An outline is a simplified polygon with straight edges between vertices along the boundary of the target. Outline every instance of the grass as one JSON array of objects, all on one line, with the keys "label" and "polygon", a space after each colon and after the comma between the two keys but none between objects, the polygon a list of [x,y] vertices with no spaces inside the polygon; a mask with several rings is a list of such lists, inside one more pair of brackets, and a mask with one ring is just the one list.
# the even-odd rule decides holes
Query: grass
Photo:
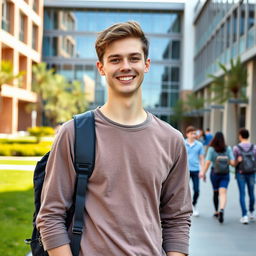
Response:
[{"label": "grass", "polygon": [[37,161],[29,160],[0,160],[0,164],[4,164],[17,165],[34,165],[38,162]]},{"label": "grass", "polygon": [[29,246],[24,243],[24,239],[31,237],[32,225],[32,216],[34,209],[33,203],[33,199],[32,180],[33,172],[23,171],[16,171],[0,170],[0,235],[1,239],[0,248],[0,255],[7,256],[24,256],[30,250]]}]

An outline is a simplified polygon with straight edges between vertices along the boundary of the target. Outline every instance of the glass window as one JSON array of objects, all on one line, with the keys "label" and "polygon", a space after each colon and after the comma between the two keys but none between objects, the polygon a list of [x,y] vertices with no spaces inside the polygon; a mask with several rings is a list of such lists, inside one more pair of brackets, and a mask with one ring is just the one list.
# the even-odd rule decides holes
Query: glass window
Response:
[{"label": "glass window", "polygon": [[58,54],[58,38],[57,37],[53,37],[52,40],[51,55],[52,56],[57,56]]},{"label": "glass window", "polygon": [[179,67],[172,67],[171,70],[171,81],[174,82],[179,82]]},{"label": "glass window", "polygon": [[233,14],[233,29],[232,34],[233,32],[232,40],[234,43],[237,39],[237,10],[235,10]]},{"label": "glass window", "polygon": [[243,3],[241,6],[240,12],[241,10],[240,17],[240,30],[239,28],[240,32],[240,36],[243,36],[245,32],[245,6]]},{"label": "glass window", "polygon": [[50,48],[51,50],[50,42],[50,38],[48,37],[44,37],[43,40],[43,56],[46,57],[52,56],[51,55]]},{"label": "glass window", "polygon": [[54,29],[58,29],[59,27],[59,15],[57,10],[53,10],[53,15],[52,13],[53,17],[52,15],[53,19],[52,28]]},{"label": "glass window", "polygon": [[150,70],[149,72],[145,74],[145,78],[144,79],[145,83],[155,83],[161,85],[163,81],[164,82],[169,82],[171,79],[171,67],[165,66],[163,65],[151,64]]},{"label": "glass window", "polygon": [[150,37],[152,38],[149,38],[150,45],[149,52],[149,58],[156,60],[161,60],[170,59],[171,57],[171,40],[168,38],[159,38],[153,37],[155,38]]},{"label": "glass window", "polygon": [[[158,33],[156,34],[165,33],[181,33],[181,18],[179,13],[169,13],[153,12],[119,11],[99,10],[79,10],[75,11],[71,10],[66,10],[64,11],[58,11],[65,13],[64,16],[65,21],[63,23],[67,23],[70,25],[66,26],[69,30],[86,31],[96,32],[105,29],[106,27],[118,22],[123,22],[129,20],[134,20],[138,21],[141,25],[143,30],[147,33]],[[56,11],[53,10],[54,14],[53,15],[53,23],[56,24],[58,23],[57,18]],[[95,20],[100,20],[100,22],[95,22]],[[63,27],[59,29],[65,29]]]},{"label": "glass window", "polygon": [[74,40],[74,56],[81,58],[93,58],[93,59],[97,58],[96,55],[96,53],[94,45],[96,38],[95,36],[78,36],[73,38]]},{"label": "glass window", "polygon": [[33,49],[37,50],[38,48],[37,49],[38,41],[38,28],[37,26],[33,24],[32,37],[32,45]]},{"label": "glass window", "polygon": [[171,57],[173,59],[180,59],[180,41],[172,41]]},{"label": "glass window", "polygon": [[248,21],[248,29],[249,29],[254,26],[255,22],[255,5],[253,4],[249,4],[249,8]]},{"label": "glass window", "polygon": [[44,14],[44,29],[45,29],[49,30],[53,28],[51,20],[51,11],[49,9],[45,9]]},{"label": "glass window", "polygon": [[85,67],[82,65],[75,65],[75,74],[74,78],[77,80],[82,80],[82,82],[85,74],[85,69],[84,71]]},{"label": "glass window", "polygon": [[36,12],[38,12],[38,0],[33,0],[33,10]]},{"label": "glass window", "polygon": [[2,3],[2,23],[1,25],[2,29],[8,32],[10,32],[10,3],[5,0],[3,0]]},{"label": "glass window", "polygon": [[227,35],[226,40],[226,48],[229,48],[230,44],[230,35],[231,37],[230,33],[231,31],[230,30],[230,25],[231,27],[230,22],[230,18],[227,19],[226,30]]},{"label": "glass window", "polygon": [[68,81],[73,81],[74,79],[74,68],[73,66],[68,64],[63,64],[65,65],[62,65],[60,72],[60,74],[64,76]]},{"label": "glass window", "polygon": [[25,41],[25,16],[24,14],[20,12],[20,24],[19,37],[20,41],[26,42]]}]

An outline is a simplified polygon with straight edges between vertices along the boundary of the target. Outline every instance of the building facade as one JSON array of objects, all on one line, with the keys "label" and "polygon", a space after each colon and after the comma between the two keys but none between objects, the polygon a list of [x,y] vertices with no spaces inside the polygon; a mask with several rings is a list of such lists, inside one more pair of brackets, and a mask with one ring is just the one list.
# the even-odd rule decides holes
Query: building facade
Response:
[{"label": "building facade", "polygon": [[32,85],[32,65],[41,61],[41,51],[42,45],[41,40],[43,32],[43,0],[1,0],[0,11],[0,20],[1,24],[0,31],[0,61],[9,61],[13,66],[13,73],[16,74],[23,72],[23,76],[9,84],[2,84],[0,88],[0,133],[15,133],[20,130],[25,130],[32,125],[32,116],[27,109],[28,104],[37,102],[37,95],[33,92]]},{"label": "building facade", "polygon": [[149,73],[145,75],[145,79],[143,83],[143,101],[144,107],[163,119],[167,121],[171,121],[172,108],[175,104],[179,96],[180,91],[182,87],[182,68],[183,54],[182,49],[183,37],[184,3],[139,2],[113,1],[50,1],[46,0],[44,11],[43,60],[48,63],[49,67],[53,68],[59,73],[63,75],[70,81],[75,80],[81,81],[91,108],[98,106],[103,104],[106,98],[106,83],[104,77],[99,76],[96,66],[97,57],[94,47],[95,40],[98,32],[115,23],[131,20],[135,20],[140,23],[150,42],[150,49],[151,69]]},{"label": "building facade", "polygon": [[[199,1],[195,9],[194,21],[195,33],[194,71],[194,83],[193,90],[197,93],[199,97],[203,97],[207,100],[213,98],[213,93],[210,89],[212,80],[208,75],[223,76],[217,62],[224,64],[230,70],[230,60],[240,58],[248,73],[246,95],[249,102],[239,104],[239,126],[249,128],[252,142],[256,143],[256,121],[255,117],[256,109],[256,4],[255,0],[247,0],[239,1],[223,0],[219,1],[213,0]],[[204,111],[201,117],[203,128],[210,127],[213,133],[219,130],[224,132],[228,145],[234,145],[237,140],[237,132],[234,125],[236,121],[233,104],[230,100],[222,105],[217,105],[213,103],[205,103]]]}]

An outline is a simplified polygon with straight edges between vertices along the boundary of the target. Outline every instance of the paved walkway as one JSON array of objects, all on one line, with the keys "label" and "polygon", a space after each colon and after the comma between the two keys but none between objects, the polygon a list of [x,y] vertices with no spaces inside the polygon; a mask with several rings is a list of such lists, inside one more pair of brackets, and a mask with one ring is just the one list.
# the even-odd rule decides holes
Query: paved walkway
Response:
[{"label": "paved walkway", "polygon": [[[33,171],[35,169],[35,165],[28,165],[16,164],[18,165],[10,164],[0,164],[0,170],[14,170],[29,171]],[[22,161],[20,160],[29,161],[38,161],[42,158],[40,157],[10,157],[0,156],[0,160],[17,160]]]},{"label": "paved walkway", "polygon": [[192,218],[191,236],[190,243],[190,256],[256,256],[256,222],[251,223],[248,225],[244,225],[239,222],[241,212],[238,199],[238,191],[236,182],[232,174],[228,192],[228,203],[225,212],[225,219],[223,224],[220,224],[216,219],[212,217],[214,211],[212,199],[212,190],[209,178],[207,176],[207,183],[201,182],[201,194],[199,199],[198,208],[201,216]]}]

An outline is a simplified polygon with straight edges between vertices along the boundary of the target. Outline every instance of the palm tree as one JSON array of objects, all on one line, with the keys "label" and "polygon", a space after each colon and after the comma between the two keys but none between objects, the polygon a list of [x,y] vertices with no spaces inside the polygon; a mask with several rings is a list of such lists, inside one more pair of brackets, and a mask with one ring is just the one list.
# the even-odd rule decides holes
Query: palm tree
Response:
[{"label": "palm tree", "polygon": [[212,78],[212,92],[214,92],[214,96],[212,100],[213,102],[218,104],[222,104],[229,101],[234,103],[234,109],[236,118],[236,122],[235,126],[238,131],[239,112],[239,108],[238,107],[239,101],[246,101],[247,74],[247,70],[245,66],[241,62],[240,58],[239,56],[235,62],[232,58],[230,61],[230,69],[228,70],[224,64],[219,63],[220,68],[224,74],[220,77],[210,74],[209,77]]},{"label": "palm tree", "polygon": [[55,73],[53,69],[47,69],[46,63],[41,63],[34,66],[33,65],[34,84],[34,89],[38,94],[40,98],[40,111],[45,114],[45,115],[52,125],[56,125],[58,123],[66,121],[72,118],[73,115],[86,110],[87,104],[85,94],[82,89],[80,82],[76,81],[69,83],[62,75]]},{"label": "palm tree", "polygon": [[195,117],[199,115],[199,110],[203,109],[204,105],[204,99],[199,97],[193,92],[189,94],[187,94],[185,99],[180,99],[178,100],[173,108],[173,117],[172,115],[173,120],[180,123],[180,122],[188,120],[193,116],[195,116]]},{"label": "palm tree", "polygon": [[[2,89],[2,85],[7,84],[8,84],[12,83],[15,79],[19,78],[24,75],[24,71],[19,73],[15,75],[13,72],[13,66],[11,62],[10,61],[6,61],[2,60],[0,64],[0,93]],[[0,95],[0,109],[1,111],[2,102],[2,98]]]}]

